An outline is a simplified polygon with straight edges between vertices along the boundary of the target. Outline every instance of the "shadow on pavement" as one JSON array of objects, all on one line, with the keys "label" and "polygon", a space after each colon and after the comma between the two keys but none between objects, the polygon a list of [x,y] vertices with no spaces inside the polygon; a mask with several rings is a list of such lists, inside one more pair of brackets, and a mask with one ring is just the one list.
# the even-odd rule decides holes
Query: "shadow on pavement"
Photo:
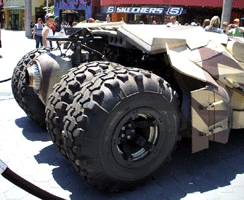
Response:
[{"label": "shadow on pavement", "polygon": [[123,193],[117,194],[115,194],[98,190],[97,187],[95,187],[87,183],[75,170],[70,162],[63,156],[58,151],[54,145],[50,145],[42,149],[39,154],[34,156],[38,163],[45,163],[54,166],[58,166],[52,170],[52,174],[54,179],[59,186],[70,193],[71,193],[70,198],[70,199],[74,200],[87,199],[100,199],[98,200],[105,199],[109,199],[114,198],[118,199],[123,196]]},{"label": "shadow on pavement", "polygon": [[205,192],[226,186],[235,185],[235,181],[231,183],[235,178],[236,180],[238,174],[244,173],[244,136],[241,130],[237,131],[233,130],[230,137],[229,143],[225,144],[214,143],[210,143],[210,148],[206,150],[193,154],[191,154],[191,143],[190,139],[185,139],[178,143],[178,147],[176,151],[172,154],[172,160],[167,168],[160,176],[155,182],[164,187],[163,195],[170,199],[179,199],[184,197],[188,193],[192,193],[200,191],[201,193]]},{"label": "shadow on pavement", "polygon": [[149,181],[143,186],[134,191],[129,191],[117,194],[99,191],[96,187],[91,186],[74,170],[72,166],[66,158],[62,157],[55,159],[59,153],[53,145],[45,148],[36,156],[36,160],[40,163],[46,163],[60,167],[53,169],[53,177],[58,184],[65,190],[67,190],[73,194],[69,197],[74,200],[83,198],[88,199],[147,199],[164,199],[177,200],[186,196],[186,194],[200,191],[201,193],[230,185],[232,180],[236,179],[237,175],[244,173],[244,144],[243,142],[244,136],[239,129],[239,131],[232,131],[229,143],[225,145],[216,143],[210,143],[210,149],[195,154],[191,154],[190,139],[185,139],[178,143],[178,147],[174,152],[172,156],[172,160],[167,167],[157,179]]},{"label": "shadow on pavement", "polygon": [[[178,145],[177,149],[173,152],[172,159],[164,171],[159,176],[157,179],[148,181],[145,185],[133,191],[128,191],[121,193],[112,193],[100,191],[97,188],[90,185],[76,172],[70,162],[62,155],[58,151],[54,145],[47,146],[41,150],[39,154],[34,157],[38,163],[45,163],[57,167],[52,170],[53,178],[60,187],[71,193],[70,199],[74,200],[79,199],[141,199],[179,200],[190,193],[201,192],[201,193],[216,189],[222,190],[220,189],[226,190],[226,186],[233,187],[238,181],[238,174],[244,174],[244,135],[241,130],[233,130],[231,133],[229,143],[227,144],[210,143],[210,149],[193,154],[191,154],[191,143],[190,139],[184,139],[176,145]],[[23,133],[26,138],[33,141],[39,140],[41,141],[45,141],[49,140],[48,132],[44,131],[27,117],[16,119],[16,124],[23,129]]]},{"label": "shadow on pavement", "polygon": [[51,140],[48,133],[45,128],[43,128],[38,125],[27,116],[25,117],[19,118],[15,120],[16,125],[21,128],[23,129],[22,132],[25,137],[29,140],[34,141],[49,141]]}]

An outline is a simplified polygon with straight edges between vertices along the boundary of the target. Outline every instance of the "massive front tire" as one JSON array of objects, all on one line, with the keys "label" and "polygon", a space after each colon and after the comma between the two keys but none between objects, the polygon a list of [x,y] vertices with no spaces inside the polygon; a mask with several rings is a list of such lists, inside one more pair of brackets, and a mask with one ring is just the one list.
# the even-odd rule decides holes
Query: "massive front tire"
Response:
[{"label": "massive front tire", "polygon": [[176,141],[179,123],[177,95],[165,80],[147,71],[138,69],[125,68],[106,73],[102,73],[97,76],[87,85],[81,88],[81,92],[76,93],[74,100],[68,111],[68,115],[64,118],[65,124],[64,129],[65,135],[64,140],[68,158],[73,164],[78,172],[88,180],[92,184],[97,185],[100,189],[104,189],[114,191],[119,191],[136,187],[140,185],[147,179],[155,175],[171,153]]},{"label": "massive front tire", "polygon": [[19,105],[31,119],[41,126],[45,126],[45,107],[36,94],[33,90],[33,88],[28,85],[29,77],[28,78],[27,68],[28,64],[33,60],[42,54],[50,51],[50,49],[45,47],[41,47],[43,48],[36,49],[28,53],[19,61],[17,65],[14,69],[12,77],[12,91],[15,99]]},{"label": "massive front tire", "polygon": [[121,65],[104,61],[98,61],[96,62],[84,63],[80,65],[80,66],[76,68],[72,68],[67,74],[62,77],[59,83],[55,84],[54,89],[52,94],[50,94],[46,108],[46,121],[47,129],[54,144],[61,153],[65,156],[67,155],[63,146],[64,142],[63,141],[63,134],[64,124],[63,119],[67,114],[67,109],[69,105],[73,102],[74,94],[80,90],[81,85],[89,81],[97,74],[102,72],[106,70],[110,70],[117,69],[122,67]]}]

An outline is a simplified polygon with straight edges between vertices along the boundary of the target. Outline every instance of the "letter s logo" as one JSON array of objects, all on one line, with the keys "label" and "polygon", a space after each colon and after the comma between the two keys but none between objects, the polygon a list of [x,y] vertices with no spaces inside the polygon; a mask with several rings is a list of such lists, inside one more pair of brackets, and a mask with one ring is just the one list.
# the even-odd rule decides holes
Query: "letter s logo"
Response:
[{"label": "letter s logo", "polygon": [[178,16],[182,14],[183,10],[183,8],[181,7],[169,7],[166,14],[169,15]]},{"label": "letter s logo", "polygon": [[116,7],[109,7],[107,11],[108,14],[115,13],[116,9]]}]

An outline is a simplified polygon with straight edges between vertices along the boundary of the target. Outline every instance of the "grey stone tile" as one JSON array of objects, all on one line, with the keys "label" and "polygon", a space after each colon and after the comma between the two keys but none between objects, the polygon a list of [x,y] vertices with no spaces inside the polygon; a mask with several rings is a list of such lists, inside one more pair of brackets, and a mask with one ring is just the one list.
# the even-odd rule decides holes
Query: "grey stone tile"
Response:
[{"label": "grey stone tile", "polygon": [[51,174],[50,173],[40,172],[39,170],[39,172],[35,174],[32,176],[34,181],[37,182],[47,182],[53,178]]},{"label": "grey stone tile", "polygon": [[142,200],[146,199],[147,195],[145,192],[146,191],[136,190],[135,191],[127,192],[125,192],[124,197],[125,195],[126,199],[130,199],[137,200],[144,199]]},{"label": "grey stone tile", "polygon": [[216,190],[212,190],[207,192],[202,193],[204,197],[208,200],[219,200],[219,196],[220,198],[219,192],[215,189]]},{"label": "grey stone tile", "polygon": [[[159,184],[156,182],[153,181],[149,184],[147,184],[144,186],[140,188],[147,194],[154,194],[155,195],[162,194],[162,193],[164,189],[164,187],[163,187]],[[149,196],[151,195],[147,195]]]},{"label": "grey stone tile", "polygon": [[184,192],[187,193],[193,193],[197,191],[199,191],[200,187],[195,184],[192,182],[188,183],[184,182],[181,182],[178,187],[178,189],[179,189]]},{"label": "grey stone tile", "polygon": [[27,197],[28,193],[20,188],[16,187],[14,187],[9,190],[5,192],[6,198],[9,199],[13,199],[18,200],[23,199],[26,195]]},{"label": "grey stone tile", "polygon": [[195,183],[198,187],[199,185],[199,190],[202,192],[204,192],[214,189],[213,184],[213,182],[209,179],[204,176],[196,176],[195,178],[194,176],[193,183]]},{"label": "grey stone tile", "polygon": [[165,188],[177,188],[179,184],[179,181],[176,180],[172,178],[167,178],[167,177],[164,179],[160,179],[162,180],[158,181],[159,184]]},{"label": "grey stone tile", "polygon": [[4,193],[14,187],[15,187],[15,185],[6,179],[1,176],[0,177],[0,193]]},{"label": "grey stone tile", "polygon": [[183,198],[180,199],[182,200],[206,200],[206,199],[200,192],[197,192],[188,194]]},{"label": "grey stone tile", "polygon": [[151,195],[146,195],[145,200],[171,200],[166,197],[162,195],[158,194],[149,194]]},{"label": "grey stone tile", "polygon": [[173,176],[173,178],[179,181],[180,182],[191,182],[193,178],[193,176],[188,173],[187,173],[183,171],[179,172],[176,172]]},{"label": "grey stone tile", "polygon": [[4,193],[0,193],[0,199],[3,200],[7,200],[7,199]]},{"label": "grey stone tile", "polygon": [[51,187],[55,187],[58,186],[64,188],[71,183],[66,177],[54,177],[56,178],[52,179],[48,182]]},{"label": "grey stone tile", "polygon": [[234,195],[236,194],[231,194],[230,193],[226,194],[220,194],[219,200],[243,200],[244,198]]},{"label": "grey stone tile", "polygon": [[167,189],[169,188],[165,189],[162,195],[166,197],[171,200],[178,200],[186,196],[186,195],[187,194],[182,191],[178,189]]},{"label": "grey stone tile", "polygon": [[229,185],[227,186],[226,186],[218,188],[218,191],[221,193],[233,193],[234,191],[234,186],[230,185]]},{"label": "grey stone tile", "polygon": [[242,186],[238,186],[240,187],[234,187],[233,190],[233,194],[235,194],[235,195],[244,199],[244,187]]},{"label": "grey stone tile", "polygon": [[39,171],[38,170],[35,166],[33,166],[28,165],[28,167],[25,167],[23,164],[23,166],[17,170],[16,169],[16,173],[23,177],[24,176],[30,176],[35,174]]},{"label": "grey stone tile", "polygon": [[238,176],[236,176],[236,178],[230,182],[232,186],[239,187],[244,187],[244,180]]},{"label": "grey stone tile", "polygon": [[58,197],[63,198],[64,198],[70,195],[71,193],[62,189],[63,188],[51,188],[47,191],[50,193]]},{"label": "grey stone tile", "polygon": [[23,198],[22,200],[40,200],[40,198],[36,197],[33,195],[29,194],[29,195]]},{"label": "grey stone tile", "polygon": [[51,190],[51,186],[47,183],[49,182],[38,181],[35,181],[33,184],[42,189],[48,191],[50,188]]},{"label": "grey stone tile", "polygon": [[[55,176],[55,178],[58,177],[67,177],[71,172],[72,174],[72,172],[69,167],[55,167],[57,168],[53,169],[53,176]],[[77,175],[79,175],[78,173]],[[82,178],[81,176],[80,178]]]}]

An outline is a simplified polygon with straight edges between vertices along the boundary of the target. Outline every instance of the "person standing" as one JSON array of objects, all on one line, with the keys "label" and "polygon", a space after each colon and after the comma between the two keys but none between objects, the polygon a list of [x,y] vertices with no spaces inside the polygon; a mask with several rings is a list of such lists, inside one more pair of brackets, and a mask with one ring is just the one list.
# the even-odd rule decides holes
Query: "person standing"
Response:
[{"label": "person standing", "polygon": [[50,13],[49,13],[45,15],[45,19],[46,25],[43,29],[42,33],[43,41],[43,45],[46,47],[52,47],[51,44],[52,43],[45,38],[53,36],[53,32],[51,28],[51,27],[54,22],[54,15]]},{"label": "person standing", "polygon": [[170,18],[171,22],[167,23],[167,26],[172,27],[180,26],[179,22],[177,20],[176,22],[176,17],[175,16],[171,16]]},{"label": "person standing", "polygon": [[44,27],[43,22],[41,18],[38,18],[38,20],[37,24],[35,24],[33,32],[33,39],[37,40],[36,41],[36,48],[38,48],[42,46],[43,46],[42,36],[42,32]]},{"label": "person standing", "polygon": [[73,21],[72,23],[72,27],[74,27],[79,23],[77,21]]},{"label": "person standing", "polygon": [[228,28],[228,24],[229,25],[227,21],[226,21],[222,23],[222,29],[225,34]]},{"label": "person standing", "polygon": [[207,25],[208,27],[210,23],[210,19],[205,19],[203,22],[202,26],[204,29]]},{"label": "person standing", "polygon": [[110,15],[107,14],[106,18],[106,22],[109,23],[110,23],[111,20]]},{"label": "person standing", "polygon": [[89,18],[87,22],[90,23],[94,23],[95,21],[93,18]]},{"label": "person standing", "polygon": [[213,32],[223,34],[223,30],[219,28],[220,26],[220,18],[217,16],[215,16],[211,18],[209,26],[207,26],[203,29],[208,32]]},{"label": "person standing", "polygon": [[60,27],[61,25],[61,30],[64,29],[65,25],[64,21],[63,23],[62,21],[61,23]]},{"label": "person standing", "polygon": [[169,17],[170,16],[165,16],[164,21],[164,23],[165,25],[169,23],[170,22]]},{"label": "person standing", "polygon": [[233,24],[230,24],[228,27],[228,29],[226,29],[226,33],[230,36],[241,37],[243,37],[244,30],[239,28],[240,21],[239,19],[235,19],[233,22]]}]

